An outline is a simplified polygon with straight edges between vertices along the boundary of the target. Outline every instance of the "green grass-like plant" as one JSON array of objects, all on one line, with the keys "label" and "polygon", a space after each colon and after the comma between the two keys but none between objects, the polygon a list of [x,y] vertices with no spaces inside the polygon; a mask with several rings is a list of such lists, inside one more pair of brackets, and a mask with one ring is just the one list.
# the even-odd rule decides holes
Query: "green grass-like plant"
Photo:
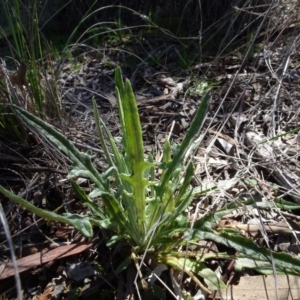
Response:
[{"label": "green grass-like plant", "polygon": [[24,62],[27,67],[27,80],[30,87],[29,92],[31,97],[32,106],[40,112],[42,111],[44,98],[40,83],[38,60],[43,57],[44,53],[42,49],[42,39],[39,28],[37,11],[38,1],[34,0],[30,9],[28,12],[28,24],[24,26],[24,17],[22,17],[20,2],[16,0],[11,1],[13,2],[5,1],[3,2],[3,6],[8,26],[8,30],[11,34],[12,42],[9,42],[8,37],[4,37],[7,39],[11,52],[11,54],[17,61]]},{"label": "green grass-like plant", "polygon": [[[155,261],[184,272],[193,279],[198,286],[207,292],[221,288],[226,288],[224,284],[211,269],[206,266],[205,260],[215,258],[228,258],[227,253],[210,253],[198,255],[194,253],[179,251],[180,246],[186,248],[188,243],[197,244],[198,240],[207,239],[234,248],[239,252],[239,268],[262,266],[258,271],[268,274],[272,273],[275,267],[277,272],[285,272],[300,275],[299,261],[286,254],[271,252],[267,249],[261,248],[231,229],[213,229],[215,224],[226,214],[239,207],[240,203],[232,203],[220,211],[208,214],[191,224],[186,215],[185,211],[191,203],[198,189],[193,190],[190,184],[194,170],[192,162],[184,166],[185,156],[196,145],[193,141],[200,129],[206,113],[209,97],[208,93],[203,97],[196,114],[181,144],[172,150],[168,140],[164,145],[162,162],[154,163],[153,154],[145,156],[141,126],[136,102],[129,79],[123,82],[120,67],[115,72],[116,91],[122,135],[121,150],[104,123],[99,117],[95,100],[93,104],[97,130],[108,167],[101,175],[92,163],[90,152],[82,153],[65,137],[50,125],[22,108],[14,106],[15,113],[28,125],[47,137],[53,144],[69,157],[73,164],[68,176],[76,195],[90,210],[89,214],[81,215],[68,213],[61,215],[38,208],[4,188],[0,185],[0,192],[37,215],[46,219],[73,225],[87,237],[93,237],[93,226],[111,230],[114,234],[107,243],[110,247],[119,242],[126,243],[130,246],[131,254],[121,263],[115,272],[121,272],[132,260],[137,264],[140,255],[153,257]],[[77,177],[87,177],[93,184],[93,188],[88,196],[76,182]],[[253,201],[242,202],[244,207],[253,207]],[[201,283],[196,275],[203,277],[208,289]],[[103,206],[96,204],[99,199],[103,201]],[[161,176],[157,179],[156,174],[161,169]],[[249,259],[256,260],[254,264],[249,264]],[[198,143],[202,140],[197,138]]]},{"label": "green grass-like plant", "polygon": [[[11,105],[23,106],[27,110],[40,116],[47,116],[53,118],[59,119],[61,111],[59,92],[57,88],[51,56],[52,49],[43,37],[40,30],[38,10],[39,2],[34,0],[28,5],[16,0],[11,1],[5,0],[1,6],[3,10],[2,14],[5,18],[6,28],[0,28],[1,39],[6,41],[10,51],[10,58],[8,62],[12,60],[18,63],[16,67],[17,71],[12,74],[6,69],[5,65],[1,66],[0,75],[0,135],[24,142],[28,139],[24,125],[12,112]],[[16,76],[17,80],[11,78]],[[51,72],[51,79],[48,78]],[[44,67],[47,63],[48,67]]]}]

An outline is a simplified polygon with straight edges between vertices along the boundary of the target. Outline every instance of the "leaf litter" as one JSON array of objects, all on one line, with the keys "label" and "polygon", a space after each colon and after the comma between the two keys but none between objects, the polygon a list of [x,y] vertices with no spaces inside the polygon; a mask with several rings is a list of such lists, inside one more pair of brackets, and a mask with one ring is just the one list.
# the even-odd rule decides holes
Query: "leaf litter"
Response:
[{"label": "leaf litter", "polygon": [[[203,84],[207,83],[213,94],[204,128],[205,137],[202,144],[195,151],[192,157],[196,172],[193,182],[194,186],[211,186],[210,192],[198,196],[187,212],[192,220],[200,218],[208,212],[223,208],[228,203],[250,199],[254,202],[252,210],[238,209],[229,215],[225,215],[216,226],[220,228],[239,230],[243,236],[252,238],[259,245],[264,247],[269,240],[269,250],[286,252],[299,258],[299,217],[293,212],[299,208],[299,105],[299,55],[295,49],[278,40],[262,45],[260,51],[236,74],[242,63],[240,56],[230,55],[222,57],[217,64],[213,60],[194,66],[194,76],[175,69],[152,70],[145,66],[139,67],[134,74],[128,71],[124,76],[131,78],[136,95],[146,143],[145,148],[150,152],[153,147],[161,152],[164,141],[169,137],[173,143],[180,143],[182,138],[192,119],[202,95]],[[65,65],[58,81],[62,96],[62,103],[67,117],[61,129],[75,145],[85,151],[92,150],[94,163],[101,170],[105,170],[105,164],[102,160],[102,151],[96,137],[92,111],[92,98],[96,99],[100,115],[117,139],[120,135],[113,80],[114,69],[98,58],[91,59],[88,54],[79,71],[72,71],[72,61]],[[2,161],[9,156],[3,176],[7,181],[13,180],[15,189],[33,199],[36,205],[43,205],[43,198],[47,198],[47,208],[53,210],[61,206],[65,210],[84,212],[84,208],[75,200],[69,183],[64,180],[69,161],[42,141],[37,147],[28,147],[26,159],[22,159],[23,148],[13,149],[12,144],[4,148]],[[38,259],[49,245],[48,235],[56,242],[72,241],[76,245],[84,238],[73,232],[72,227],[64,227],[59,224],[48,224],[43,220],[37,220],[29,213],[25,213],[18,224],[16,220],[18,208],[5,199],[1,199],[4,207],[12,212],[9,218],[9,225],[20,250],[19,256],[25,258],[27,278],[36,276],[33,267],[47,262]],[[100,238],[93,241],[93,251],[75,255],[70,262],[55,255],[51,258],[64,285],[61,289],[65,292],[71,287],[60,268],[66,269],[67,261],[72,266],[81,266],[84,261],[98,262],[102,270],[111,270],[109,250]],[[95,273],[89,273],[90,282],[83,284],[86,295],[98,292],[105,281],[93,277]],[[39,282],[44,292],[38,292],[40,299],[48,299],[56,293],[48,287],[49,278],[40,275],[45,272],[41,267]],[[3,280],[6,276],[9,264],[5,263],[0,277],[2,294],[8,287]],[[1,230],[1,261],[7,257],[5,238]],[[227,281],[232,282],[239,276],[228,261],[227,266],[232,272]],[[285,73],[282,59],[288,52],[290,60]],[[171,84],[161,84],[162,77],[155,74],[162,72]],[[89,183],[83,180],[79,183],[86,191],[90,191]],[[220,251],[218,245],[212,243],[207,247],[213,251]],[[108,275],[111,282],[119,282],[113,275]],[[242,274],[252,275],[253,271],[246,271],[242,268]],[[16,75],[17,84],[23,80]],[[295,201],[294,206],[285,200]],[[22,258],[18,261],[22,267]],[[27,189],[22,188],[24,182]],[[241,261],[242,266],[248,265]]]}]

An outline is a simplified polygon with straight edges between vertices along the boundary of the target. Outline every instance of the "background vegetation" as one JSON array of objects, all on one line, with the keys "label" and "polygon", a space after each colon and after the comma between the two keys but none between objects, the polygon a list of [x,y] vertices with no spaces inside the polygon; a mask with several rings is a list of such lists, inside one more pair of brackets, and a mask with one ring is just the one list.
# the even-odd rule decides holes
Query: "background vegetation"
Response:
[{"label": "background vegetation", "polygon": [[[299,275],[300,265],[296,250],[291,250],[292,244],[298,249],[298,212],[300,208],[298,162],[298,104],[294,99],[298,96],[296,86],[299,81],[297,47],[299,43],[297,16],[299,5],[296,1],[249,0],[245,1],[98,1],[80,0],[60,1],[4,1],[0,3],[1,66],[0,71],[0,184],[1,197],[0,213],[2,221],[0,259],[20,263],[32,251],[41,252],[70,243],[75,246],[87,244],[92,250],[61,260],[56,257],[46,273],[45,266],[35,272],[30,264],[21,277],[16,270],[14,279],[3,273],[0,291],[3,299],[43,299],[49,296],[64,299],[101,297],[107,299],[205,299],[216,291],[220,292],[242,275],[273,274],[275,284],[281,274]],[[290,237],[290,249],[283,249],[277,240],[284,234]],[[89,274],[78,279],[78,271],[71,273],[68,263],[74,268],[82,268]],[[13,279],[17,282],[17,289],[9,288]],[[277,284],[274,289],[278,298]]]}]

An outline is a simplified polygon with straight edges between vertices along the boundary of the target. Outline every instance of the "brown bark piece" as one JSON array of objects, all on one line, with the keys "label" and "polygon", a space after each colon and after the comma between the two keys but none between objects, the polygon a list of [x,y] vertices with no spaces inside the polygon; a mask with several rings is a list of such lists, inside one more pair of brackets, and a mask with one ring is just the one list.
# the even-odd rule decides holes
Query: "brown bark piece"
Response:
[{"label": "brown bark piece", "polygon": [[[29,269],[54,260],[60,258],[69,256],[77,254],[91,248],[92,243],[81,243],[77,244],[73,244],[60,247],[50,250],[43,252],[36,253],[22,258],[17,260],[18,270],[19,273],[23,272]],[[0,281],[1,280],[14,275],[15,271],[12,262],[9,262],[6,266],[3,272],[0,277]]]}]

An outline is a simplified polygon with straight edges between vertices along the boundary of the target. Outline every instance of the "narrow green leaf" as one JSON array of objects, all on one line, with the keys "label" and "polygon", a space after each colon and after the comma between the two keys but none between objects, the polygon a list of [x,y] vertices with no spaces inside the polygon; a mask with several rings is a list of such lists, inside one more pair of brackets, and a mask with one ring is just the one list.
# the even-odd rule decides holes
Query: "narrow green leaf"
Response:
[{"label": "narrow green leaf", "polygon": [[120,202],[114,197],[108,193],[103,193],[101,196],[104,203],[105,209],[108,215],[111,222],[111,226],[114,231],[120,235],[127,234],[133,240],[134,240],[137,245],[143,244],[145,236],[139,235],[139,231],[136,230],[136,223],[133,224],[128,216],[128,211],[125,211]]},{"label": "narrow green leaf", "polygon": [[[240,206],[240,203],[231,203],[221,210],[212,214],[208,214],[204,217],[194,223],[194,229],[185,231],[185,240],[200,239],[208,239],[235,249],[244,255],[243,257],[247,257],[258,261],[270,263],[272,259],[274,259],[275,267],[280,271],[286,270],[289,272],[300,273],[300,260],[294,258],[284,253],[278,253],[272,252],[272,256],[268,249],[258,247],[251,239],[245,238],[240,236],[240,232],[233,230],[222,230],[220,233],[213,230],[215,224],[218,223],[222,216],[229,213],[234,209]],[[241,202],[244,204],[251,205],[252,200]]]},{"label": "narrow green leaf", "polygon": [[114,164],[113,160],[106,145],[104,135],[102,130],[101,127],[102,123],[100,126],[100,119],[97,106],[95,99],[93,99],[93,108],[95,120],[98,136],[100,140],[101,145],[105,155],[106,160],[109,166],[112,167]]},{"label": "narrow green leaf", "polygon": [[[120,153],[119,152],[113,137],[105,124],[101,118],[100,118],[95,100],[93,100],[94,113],[96,124],[96,126],[101,145],[105,153],[106,158],[109,165],[110,166],[115,166],[118,170],[119,173],[123,173],[128,174],[128,171],[124,159]],[[107,137],[106,140],[109,142],[113,155],[110,154],[105,142],[105,136]],[[117,177],[116,179],[119,185],[121,183],[120,182]]]},{"label": "narrow green leaf", "polygon": [[70,176],[83,176],[89,178],[100,188],[104,190],[108,191],[108,188],[95,167],[93,165],[91,161],[90,155],[81,152],[64,136],[56,130],[50,125],[45,122],[27,111],[17,106],[13,106],[15,111],[17,115],[23,119],[25,123],[34,128],[47,137],[54,145],[68,156],[74,164],[72,171],[70,172]]},{"label": "narrow green leaf", "polygon": [[193,140],[197,134],[200,128],[205,117],[208,105],[209,98],[211,97],[207,93],[202,99],[200,105],[194,118],[179,148],[179,152],[175,154],[171,163],[169,164],[167,169],[162,178],[161,183],[157,188],[157,193],[158,197],[162,198],[163,194],[164,194],[165,188],[169,181],[178,164],[183,160],[185,154]]},{"label": "narrow green leaf", "polygon": [[52,212],[37,208],[29,202],[17,196],[4,188],[4,187],[0,186],[0,192],[9,198],[22,206],[38,216],[45,219],[72,225],[78,230],[86,237],[93,237],[92,225],[99,225],[99,223],[92,219],[85,216],[75,215],[70,214],[63,216],[57,214]]},{"label": "narrow green leaf", "polygon": [[129,80],[123,81],[120,68],[117,68],[115,74],[116,92],[119,111],[119,115],[123,136],[124,150],[126,157],[126,161],[130,166],[131,174],[129,175],[125,174],[121,175],[122,180],[126,182],[132,186],[133,190],[134,191],[125,193],[126,197],[124,197],[126,208],[128,212],[128,217],[135,236],[139,236],[139,240],[145,237],[145,229],[146,188],[148,181],[145,177],[145,173],[148,168],[152,167],[152,165],[144,160],[144,150],[140,120],[135,98]]},{"label": "narrow green leaf", "polygon": [[119,201],[112,196],[111,194],[107,193],[103,193],[101,196],[103,201],[105,205],[105,208],[110,217],[111,221],[116,223],[120,225],[120,229],[122,233],[127,227],[127,217],[125,212]]},{"label": "narrow green leaf", "polygon": [[88,237],[92,237],[93,235],[93,231],[92,226],[90,222],[90,219],[85,216],[83,216],[76,214],[66,213],[62,215],[70,222],[68,223],[72,225],[81,232],[84,236]]},{"label": "narrow green leaf", "polygon": [[163,196],[163,203],[164,211],[160,212],[163,213],[170,213],[174,211],[175,207],[174,200],[174,196],[173,191],[170,186],[167,186],[165,190],[165,192]]},{"label": "narrow green leaf", "polygon": [[120,274],[121,272],[127,268],[132,261],[132,260],[131,256],[128,256],[127,258],[123,260],[121,264],[119,265],[115,271],[116,274]]},{"label": "narrow green leaf", "polygon": [[165,140],[167,141],[164,143],[163,149],[163,153],[162,162],[167,163],[169,163],[171,160],[171,148],[169,140]]},{"label": "narrow green leaf", "polygon": [[[188,274],[188,276],[202,289],[207,291],[205,292],[209,292],[211,291],[207,290],[194,274],[196,269],[195,267],[195,263],[193,263],[188,259],[175,257],[171,254],[166,254],[168,255],[161,255],[158,260],[164,263]],[[213,291],[215,286],[223,286],[222,281],[218,279],[216,275],[213,276],[212,273],[207,271],[209,269],[204,269],[203,274],[210,277],[208,281],[209,285],[213,287]],[[198,272],[200,272],[199,269],[201,268],[198,268]],[[196,264],[198,264],[199,263],[197,261]],[[215,282],[217,284],[212,284]]]},{"label": "narrow green leaf", "polygon": [[274,201],[276,205],[274,205],[278,208],[280,208],[286,210],[296,210],[300,209],[300,205],[280,198],[276,198]]},{"label": "narrow green leaf", "polygon": [[190,259],[180,258],[181,263],[186,265],[187,266],[191,269],[193,273],[200,275],[204,280],[210,290],[215,290],[227,288],[224,282],[218,278],[215,272],[208,268],[207,268],[205,264],[198,260],[194,260]]},{"label": "narrow green leaf", "polygon": [[263,248],[258,247],[251,239],[242,237],[241,236],[229,234],[225,232],[220,232],[216,233],[213,231],[209,232],[201,230],[196,230],[198,231],[194,231],[194,237],[201,239],[206,239],[211,240],[217,243],[220,243],[228,247],[235,249],[250,258],[254,260],[265,261],[270,263],[273,258],[275,267],[280,271],[292,272],[294,274],[296,273],[300,275],[300,260],[292,257],[290,255],[283,253],[278,253],[272,252],[272,256],[270,250]]},{"label": "narrow green leaf", "polygon": [[191,181],[194,175],[194,168],[192,163],[189,163],[185,174],[183,183],[180,185],[178,194],[176,197],[175,201],[175,205],[178,206],[181,204],[182,199],[186,199],[187,198],[183,196],[187,193],[189,193],[189,189]]},{"label": "narrow green leaf", "polygon": [[101,207],[97,204],[92,201],[86,194],[84,190],[80,188],[78,184],[74,181],[71,181],[71,183],[73,190],[75,194],[91,211],[94,215],[103,219],[107,218],[107,217]]},{"label": "narrow green leaf", "polygon": [[[246,269],[254,270],[260,273],[261,274],[268,275],[272,275],[274,274],[274,270],[272,264],[272,263],[264,261],[255,260],[250,258],[240,257],[243,255],[239,255],[237,259],[235,261],[235,270],[239,272],[243,272]],[[277,275],[280,274],[284,274],[287,272],[283,272],[277,269],[276,271]],[[294,275],[299,275],[299,273],[294,273]],[[290,271],[289,274],[291,274]]]},{"label": "narrow green leaf", "polygon": [[[186,210],[193,200],[192,190],[190,190],[190,193],[184,196],[184,200],[183,198],[182,200],[173,212],[167,221],[170,225],[171,226],[174,221],[181,215],[182,215],[185,210]],[[188,229],[188,226],[187,227]]]}]

